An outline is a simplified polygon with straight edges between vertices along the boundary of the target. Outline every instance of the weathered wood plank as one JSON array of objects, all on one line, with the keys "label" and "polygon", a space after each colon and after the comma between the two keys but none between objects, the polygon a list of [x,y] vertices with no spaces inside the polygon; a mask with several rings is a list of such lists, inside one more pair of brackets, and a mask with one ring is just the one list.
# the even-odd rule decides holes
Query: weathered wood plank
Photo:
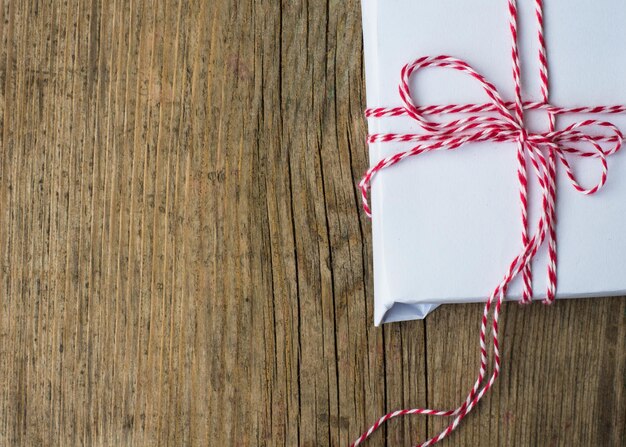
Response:
[{"label": "weathered wood plank", "polygon": [[[0,8],[0,323],[0,445],[346,445],[383,412],[411,405],[448,406],[456,403],[471,382],[462,375],[475,372],[478,306],[445,307],[426,320],[373,328],[370,225],[359,208],[355,185],[367,163],[360,11],[359,0],[318,2],[294,1],[71,0],[66,2],[3,1]],[[495,391],[447,445],[621,445],[626,437],[626,302],[622,299],[563,302],[549,308],[508,306],[504,319],[506,367]],[[391,422],[372,438],[371,445],[407,445],[434,433],[442,422],[415,417]]]},{"label": "weathered wood plank", "polygon": [[[503,371],[491,394],[466,421],[465,426],[447,445],[622,445],[625,438],[626,420],[624,397],[626,389],[626,302],[623,298],[565,300],[548,307],[538,304],[527,307],[509,302],[504,308],[502,329],[504,333]],[[437,408],[451,408],[462,400],[473,384],[478,366],[478,327],[483,305],[441,307],[428,319],[428,381],[431,404]],[[443,421],[432,421],[428,427],[432,434],[443,428]]]}]

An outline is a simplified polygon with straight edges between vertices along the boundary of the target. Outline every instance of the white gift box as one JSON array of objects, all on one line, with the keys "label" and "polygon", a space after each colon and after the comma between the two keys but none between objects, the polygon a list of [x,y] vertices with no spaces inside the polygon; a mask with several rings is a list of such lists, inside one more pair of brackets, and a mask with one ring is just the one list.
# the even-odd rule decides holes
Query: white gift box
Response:
[{"label": "white gift box", "polygon": [[[521,248],[516,155],[515,143],[472,143],[454,151],[440,151],[409,158],[376,174],[371,193],[375,295],[375,324],[422,318],[439,304],[485,301]],[[506,0],[362,0],[367,99],[368,108],[402,106],[398,91],[401,67],[422,56],[448,55],[464,60],[495,85],[505,102],[514,99],[507,5]],[[543,6],[550,78],[550,103],[562,107],[626,104],[626,3],[621,0],[547,0]],[[559,163],[557,184],[558,298],[621,295],[626,293],[626,147],[608,158],[609,170],[607,183],[597,195],[584,196],[573,189]],[[453,70],[426,68],[411,78],[411,87],[416,105],[485,103],[489,101],[475,80]],[[518,23],[524,101],[540,101],[539,62],[534,0],[518,1]],[[369,133],[419,133],[422,129],[409,117],[369,118]],[[547,250],[545,242],[533,263],[533,299],[545,297]],[[598,159],[569,159],[583,185],[594,185],[601,169]],[[626,133],[626,115],[590,115],[572,114],[558,116],[557,128],[588,118],[610,121]],[[411,143],[373,143],[369,145],[371,163],[409,148]],[[539,208],[539,189],[531,169],[529,232],[536,226]],[[526,113],[526,127],[545,132],[549,120],[544,112]],[[520,299],[522,282],[518,276],[509,288],[507,298]]]}]

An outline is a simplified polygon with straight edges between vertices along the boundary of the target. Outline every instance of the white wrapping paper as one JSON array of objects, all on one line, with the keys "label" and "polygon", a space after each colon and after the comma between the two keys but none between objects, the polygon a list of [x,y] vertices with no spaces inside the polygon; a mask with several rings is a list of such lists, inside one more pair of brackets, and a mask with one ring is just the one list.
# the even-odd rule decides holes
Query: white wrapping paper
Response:
[{"label": "white wrapping paper", "polygon": [[[468,145],[456,151],[442,151],[408,159],[376,175],[371,192],[375,286],[375,324],[421,318],[439,304],[485,301],[520,249],[520,217],[514,143],[482,143]],[[513,99],[507,0],[362,0],[367,99],[368,107],[401,106],[398,88],[401,67],[421,56],[447,54],[464,60],[495,85],[505,101]],[[622,0],[546,0],[544,7],[545,28],[550,74],[550,103],[563,107],[626,104],[626,3]],[[609,179],[598,194],[586,197],[573,189],[559,164],[557,201],[558,267],[558,298],[621,295],[626,293],[626,148],[609,158]],[[483,103],[488,101],[479,85],[468,76],[446,69],[424,69],[412,77],[412,94],[417,105]],[[518,1],[523,100],[540,100],[534,0]],[[369,133],[421,131],[409,118],[369,119]],[[545,297],[547,248],[545,243],[533,263],[533,290],[535,299]],[[599,160],[571,160],[583,186],[595,183],[600,171]],[[556,128],[590,117],[611,121],[626,133],[626,115],[560,115]],[[394,153],[411,148],[408,144],[378,143],[369,145],[371,164]],[[541,112],[527,113],[527,126],[535,130],[545,130],[548,118]],[[530,192],[531,231],[537,222],[538,186],[533,182]],[[509,289],[508,298],[519,299],[522,283],[518,277]]]}]

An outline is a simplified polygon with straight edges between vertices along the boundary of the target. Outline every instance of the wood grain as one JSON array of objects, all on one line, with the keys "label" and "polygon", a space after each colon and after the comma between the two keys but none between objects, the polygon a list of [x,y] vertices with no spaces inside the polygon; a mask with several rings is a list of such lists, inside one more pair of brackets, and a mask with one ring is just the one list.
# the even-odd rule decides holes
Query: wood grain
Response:
[{"label": "wood grain", "polygon": [[[2,263],[0,282],[0,444],[13,446],[126,445],[346,445],[382,412],[410,405],[447,406],[457,403],[471,383],[462,377],[475,370],[479,305],[440,308],[426,320],[373,328],[370,225],[359,208],[355,184],[367,164],[360,12],[359,1],[195,1],[3,1],[0,8],[0,258]],[[505,370],[494,391],[446,445],[623,445],[626,441],[626,299],[561,301],[551,308],[507,306],[504,316]],[[410,445],[441,427],[443,422],[416,417],[390,422],[369,445]]]}]

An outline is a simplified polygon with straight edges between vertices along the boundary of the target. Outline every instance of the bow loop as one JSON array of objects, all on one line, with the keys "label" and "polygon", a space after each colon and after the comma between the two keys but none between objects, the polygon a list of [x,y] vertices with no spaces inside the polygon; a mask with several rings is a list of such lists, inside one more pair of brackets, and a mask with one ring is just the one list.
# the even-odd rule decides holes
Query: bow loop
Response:
[{"label": "bow loop", "polygon": [[[432,134],[438,135],[456,133],[477,134],[488,128],[492,130],[498,129],[503,132],[509,130],[523,130],[523,123],[518,122],[511,113],[495,87],[465,61],[445,55],[422,57],[403,67],[401,71],[401,78],[399,86],[399,93],[408,115],[417,121],[424,130]],[[414,103],[410,87],[410,81],[411,75],[420,69],[428,67],[453,69],[467,74],[478,81],[491,102],[498,116],[490,116],[478,114],[474,114],[462,119],[455,120],[448,122],[438,122],[426,119],[423,114]]]},{"label": "bow loop", "polygon": [[[546,135],[554,140],[561,148],[565,152],[574,154],[584,157],[599,157],[599,151],[603,152],[607,156],[616,153],[621,147],[623,140],[622,132],[612,123],[607,121],[593,120],[586,120],[572,124],[561,130],[552,132]],[[576,147],[568,146],[572,143],[582,143],[590,143],[593,147],[591,151],[585,150]],[[593,143],[612,143],[607,149],[599,148]]]},{"label": "bow loop", "polygon": [[[606,182],[608,171],[607,156],[617,152],[621,147],[623,140],[623,136],[620,130],[613,124],[607,121],[591,120],[585,120],[571,125],[560,131],[552,132],[550,136],[555,143],[550,148],[555,151],[572,185],[578,192],[588,195],[593,194],[600,190]],[[598,180],[591,188],[585,188],[581,185],[565,154],[569,154],[585,158],[599,158],[601,166],[601,172]],[[608,148],[604,148],[601,143],[611,143]],[[591,133],[592,128],[599,132]],[[579,146],[569,146],[573,143]]]}]

